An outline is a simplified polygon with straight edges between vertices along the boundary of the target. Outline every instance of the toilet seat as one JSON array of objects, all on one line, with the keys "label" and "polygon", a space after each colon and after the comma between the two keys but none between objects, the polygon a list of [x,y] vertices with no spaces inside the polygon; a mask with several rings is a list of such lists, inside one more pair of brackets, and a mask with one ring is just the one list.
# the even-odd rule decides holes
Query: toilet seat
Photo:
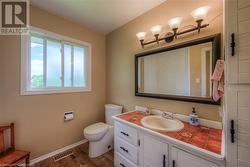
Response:
[{"label": "toilet seat", "polygon": [[104,123],[100,122],[98,123],[96,123],[89,126],[84,129],[84,134],[87,139],[93,141],[97,141],[101,139],[107,132],[109,127],[110,126]]}]

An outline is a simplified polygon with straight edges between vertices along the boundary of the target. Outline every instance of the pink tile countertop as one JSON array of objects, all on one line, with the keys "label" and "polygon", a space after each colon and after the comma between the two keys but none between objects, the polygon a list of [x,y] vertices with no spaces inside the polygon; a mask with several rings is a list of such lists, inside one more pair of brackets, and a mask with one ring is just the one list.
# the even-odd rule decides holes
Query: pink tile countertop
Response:
[{"label": "pink tile countertop", "polygon": [[[193,126],[188,123],[184,122],[183,121],[184,127],[181,131],[175,132],[167,132],[157,131],[157,132],[167,136],[175,139],[192,145],[209,151],[217,154],[221,155],[222,134],[222,130],[220,129],[211,128],[203,126]],[[141,119],[145,117],[145,113],[133,111],[135,112],[130,112],[117,116],[117,117],[121,119],[137,125],[143,127],[142,123],[141,125]]]}]

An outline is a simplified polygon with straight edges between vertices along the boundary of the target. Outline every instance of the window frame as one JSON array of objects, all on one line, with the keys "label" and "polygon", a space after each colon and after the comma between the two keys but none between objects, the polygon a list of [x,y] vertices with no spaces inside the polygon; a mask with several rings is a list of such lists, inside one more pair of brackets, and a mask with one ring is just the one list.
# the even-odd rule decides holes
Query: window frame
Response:
[{"label": "window frame", "polygon": [[[21,45],[21,77],[20,94],[23,95],[49,94],[63,93],[84,92],[88,92],[92,91],[92,78],[91,73],[92,69],[92,51],[91,44],[87,42],[82,41],[75,39],[62,35],[52,32],[47,31],[43,29],[35,27],[30,27],[30,34],[28,35],[21,35],[21,41],[20,39]],[[60,41],[61,45],[61,86],[59,87],[51,87],[35,88],[31,88],[31,82],[30,84],[31,78],[30,79],[31,69],[31,60],[30,62],[31,54],[31,49],[30,45],[31,33],[36,34],[36,36],[40,36],[48,39],[53,41],[58,40]],[[86,86],[84,87],[73,87],[73,81],[72,83],[72,87],[64,87],[64,52],[63,45],[66,44],[73,46],[72,47],[73,50],[74,46],[83,47],[86,55],[86,61],[84,61],[84,64],[85,70],[84,70],[86,82]],[[46,54],[46,50],[42,51]],[[72,79],[75,77],[71,75]],[[46,58],[48,56],[44,56],[46,60]],[[45,84],[46,80],[45,81],[43,80]],[[42,70],[46,71],[46,69]],[[46,65],[42,66],[45,67]]]}]

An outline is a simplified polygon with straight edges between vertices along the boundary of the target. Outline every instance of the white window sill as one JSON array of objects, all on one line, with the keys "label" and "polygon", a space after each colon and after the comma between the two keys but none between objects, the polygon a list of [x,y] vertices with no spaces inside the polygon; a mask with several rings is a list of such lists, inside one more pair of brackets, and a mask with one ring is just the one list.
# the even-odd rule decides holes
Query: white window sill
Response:
[{"label": "white window sill", "polygon": [[59,89],[43,90],[42,89],[38,90],[39,89],[31,90],[21,91],[21,93],[19,94],[24,95],[41,95],[45,94],[43,95],[50,94],[55,94],[70,93],[91,92],[91,89],[83,88],[70,88],[66,89]]}]

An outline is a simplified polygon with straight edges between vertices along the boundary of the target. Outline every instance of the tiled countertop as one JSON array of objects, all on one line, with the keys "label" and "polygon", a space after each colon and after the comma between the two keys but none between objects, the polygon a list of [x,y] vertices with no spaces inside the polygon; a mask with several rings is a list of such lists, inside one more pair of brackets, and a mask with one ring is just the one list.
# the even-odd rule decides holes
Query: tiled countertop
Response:
[{"label": "tiled countertop", "polygon": [[[162,134],[175,139],[192,145],[209,151],[217,154],[221,155],[222,132],[222,130],[220,129],[211,128],[203,126],[193,126],[188,123],[184,122],[184,127],[181,131],[175,132],[168,132],[156,131]],[[130,112],[117,116],[117,117],[121,119],[137,125],[143,127],[143,126],[140,121],[144,116],[145,118],[145,114],[141,112]]]}]

